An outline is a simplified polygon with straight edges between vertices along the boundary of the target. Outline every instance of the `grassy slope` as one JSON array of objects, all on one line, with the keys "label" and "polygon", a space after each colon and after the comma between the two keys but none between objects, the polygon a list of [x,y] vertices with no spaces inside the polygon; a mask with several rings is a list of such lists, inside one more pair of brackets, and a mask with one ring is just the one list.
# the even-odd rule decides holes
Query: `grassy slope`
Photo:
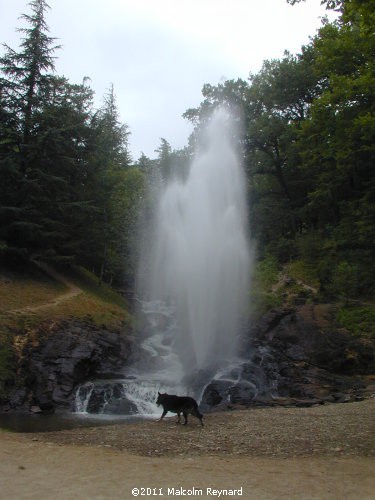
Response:
[{"label": "grassy slope", "polygon": [[317,314],[321,308],[325,310],[329,307],[333,317],[331,327],[343,328],[355,336],[375,339],[375,299],[371,297],[352,299],[345,294],[346,290],[338,290],[335,296],[328,299],[322,291],[315,267],[304,260],[295,260],[280,268],[274,258],[268,257],[256,265],[253,275],[253,283],[250,295],[250,312],[256,317],[264,313],[271,308],[285,306],[294,306],[305,302],[313,304],[321,304],[315,308]]},{"label": "grassy slope", "polygon": [[0,325],[19,326],[26,324],[33,325],[47,319],[80,318],[89,319],[99,325],[103,325],[108,328],[118,328],[130,326],[132,319],[126,308],[126,302],[122,297],[104,284],[99,285],[97,278],[87,271],[79,268],[74,269],[64,276],[73,285],[81,289],[81,293],[64,301],[64,295],[69,293],[69,287],[57,281],[33,265],[18,271],[0,270]]},{"label": "grassy slope", "polygon": [[81,319],[115,331],[128,331],[132,329],[133,319],[126,307],[125,299],[104,284],[99,285],[97,278],[87,271],[79,268],[71,270],[64,278],[73,286],[81,290],[73,296],[69,296],[70,286],[57,281],[34,265],[29,265],[18,269],[0,268],[0,400],[4,390],[4,382],[14,374],[15,366],[14,353],[17,348],[17,342],[40,324],[56,322],[65,319]]}]

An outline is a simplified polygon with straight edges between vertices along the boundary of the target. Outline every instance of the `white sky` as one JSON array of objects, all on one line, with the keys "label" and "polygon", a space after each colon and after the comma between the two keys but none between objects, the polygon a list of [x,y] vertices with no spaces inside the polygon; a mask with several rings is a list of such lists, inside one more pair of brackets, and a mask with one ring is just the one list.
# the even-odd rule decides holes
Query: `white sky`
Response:
[{"label": "white sky", "polygon": [[[57,52],[56,70],[58,74],[66,76],[73,83],[81,83],[84,76],[89,76],[96,95],[96,106],[101,105],[103,96],[110,83],[114,84],[121,120],[129,126],[131,134],[129,140],[133,159],[137,159],[141,151],[153,158],[163,136],[175,149],[185,146],[192,127],[181,116],[186,109],[198,106],[202,99],[201,90],[204,83],[216,84],[225,79],[247,78],[249,73],[259,71],[263,60],[282,57],[284,49],[296,53],[315,33],[326,13],[319,0],[310,0],[292,7],[283,0],[49,0],[50,10],[47,16],[51,36],[57,37],[62,49]],[[29,13],[28,0],[0,0],[0,42],[5,42],[16,50],[20,35],[14,31],[23,24],[18,18],[21,13]]]}]

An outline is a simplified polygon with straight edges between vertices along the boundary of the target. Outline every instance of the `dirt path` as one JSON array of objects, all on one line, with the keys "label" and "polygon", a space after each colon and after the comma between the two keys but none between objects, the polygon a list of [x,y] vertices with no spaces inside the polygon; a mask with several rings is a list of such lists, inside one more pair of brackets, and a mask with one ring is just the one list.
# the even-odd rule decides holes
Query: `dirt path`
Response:
[{"label": "dirt path", "polygon": [[279,273],[278,280],[271,288],[272,292],[276,292],[281,288],[285,287],[286,284],[290,283],[291,280],[306,290],[310,292],[314,295],[318,294],[318,289],[307,284],[302,281],[302,280],[294,278],[292,280],[290,277],[287,273],[285,268],[285,266],[283,271]]},{"label": "dirt path", "polygon": [[[132,488],[156,488],[151,494],[138,496],[145,498],[161,497],[168,498],[242,498],[255,500],[280,499],[366,500],[375,498],[375,456],[374,399],[362,403],[340,404],[305,409],[297,408],[278,408],[228,412],[206,416],[206,425],[203,429],[194,420],[187,426],[176,425],[174,417],[159,423],[150,421],[93,428],[84,428],[50,433],[28,434],[16,434],[0,432],[0,499],[13,500],[33,499],[54,500],[107,500],[136,498],[132,494]],[[241,490],[243,495],[214,495],[212,489]]]},{"label": "dirt path", "polygon": [[46,264],[38,261],[33,261],[40,269],[58,282],[64,285],[68,288],[68,291],[60,295],[51,301],[45,303],[37,306],[27,306],[19,309],[15,309],[10,311],[12,313],[24,313],[35,312],[47,309],[54,307],[83,293],[83,290],[78,287],[64,276],[59,273],[50,267]]},{"label": "dirt path", "polygon": [[[242,496],[221,495],[222,498],[272,499],[375,499],[375,457],[353,457],[335,458],[329,457],[280,459],[248,457],[237,458],[231,457],[149,458],[98,447],[60,446],[54,443],[35,442],[24,436],[1,433],[0,438],[0,499],[39,499],[67,500],[72,499],[133,499],[132,488],[154,488],[159,497],[176,498],[182,496],[168,489],[202,490],[202,496],[198,490],[192,495],[184,495],[193,498],[215,498],[207,488],[217,489],[242,489]],[[154,494],[145,496],[152,499]]]}]

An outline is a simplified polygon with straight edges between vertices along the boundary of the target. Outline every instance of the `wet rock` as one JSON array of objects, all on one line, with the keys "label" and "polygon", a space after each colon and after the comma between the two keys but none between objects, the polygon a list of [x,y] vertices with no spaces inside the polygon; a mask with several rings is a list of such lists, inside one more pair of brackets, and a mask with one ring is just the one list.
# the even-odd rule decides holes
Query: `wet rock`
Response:
[{"label": "wet rock", "polygon": [[138,413],[138,410],[136,405],[125,397],[114,400],[108,403],[108,404],[104,409],[104,414],[127,415],[134,415]]},{"label": "wet rock", "polygon": [[310,407],[324,404],[324,401],[320,399],[305,399],[301,400],[298,400],[294,402],[294,406],[303,408],[307,408]]},{"label": "wet rock", "polygon": [[27,409],[31,401],[33,406],[39,406],[43,413],[50,413],[57,409],[72,409],[76,387],[93,378],[119,374],[123,371],[131,355],[133,346],[131,339],[123,334],[106,330],[84,321],[64,321],[47,331],[37,332],[34,336],[37,340],[26,342],[20,359],[19,370],[19,379],[24,381],[23,387],[13,391],[5,402],[11,410]]},{"label": "wet rock", "polygon": [[[326,402],[342,402],[353,401],[369,393],[367,387],[373,382],[364,380],[363,375],[375,373],[375,343],[367,339],[354,338],[344,331],[334,327],[334,316],[327,305],[304,305],[293,309],[272,310],[254,323],[248,331],[243,331],[240,338],[241,357],[249,360],[239,365],[241,371],[234,374],[232,384],[218,388],[215,381],[207,385],[203,401],[208,405],[220,405],[229,399],[233,404],[252,405],[264,405],[285,404],[296,406],[309,406]],[[245,383],[253,384],[252,388]]]},{"label": "wet rock", "polygon": [[286,356],[293,360],[294,361],[299,361],[304,360],[307,358],[306,354],[304,350],[301,346],[297,345],[293,345],[287,349],[286,352]]},{"label": "wet rock", "polygon": [[40,414],[42,413],[42,409],[38,406],[34,405],[30,407],[30,412],[36,414]]},{"label": "wet rock", "polygon": [[[199,398],[204,387],[201,405],[203,411],[237,405],[272,406],[276,404],[299,405],[313,405],[322,402],[342,402],[359,400],[374,393],[374,379],[364,377],[375,372],[375,343],[367,339],[353,338],[344,331],[335,329],[332,317],[327,313],[322,320],[323,306],[304,305],[294,309],[272,310],[242,332],[239,343],[241,360],[223,376],[222,372],[223,364],[216,359],[211,366],[195,372],[186,377],[183,382],[195,397]],[[120,378],[129,361],[139,360],[139,365],[157,369],[158,358],[146,358],[147,351],[142,352],[135,344],[131,337],[100,328],[86,321],[65,321],[34,334],[34,341],[25,342],[17,370],[19,382],[3,403],[2,409],[9,411],[22,409],[29,410],[30,406],[39,407],[44,414],[57,409],[72,409],[77,386],[94,379],[103,381],[90,396],[89,411],[129,414],[135,411],[135,405],[124,396],[120,385],[112,384],[110,388],[105,386],[104,380]],[[83,399],[88,398],[91,389],[87,386]]]},{"label": "wet rock", "polygon": [[335,402],[342,403],[346,403],[350,401],[351,399],[350,395],[349,395],[345,393],[333,393],[332,395],[334,399]]},{"label": "wet rock", "polygon": [[234,382],[222,380],[214,380],[207,385],[203,393],[200,405],[204,412],[208,408],[218,405],[222,403],[229,402],[229,390],[233,383]]},{"label": "wet rock", "polygon": [[[88,397],[87,409],[88,413],[99,414],[105,414],[128,415],[137,413],[137,406],[127,398],[124,392],[122,384],[117,382],[107,382],[101,385],[99,384],[92,384],[88,389],[87,397]],[[85,388],[80,388],[81,396],[85,396],[82,392]]]},{"label": "wet rock", "polygon": [[229,392],[230,402],[234,404],[242,404],[246,405],[250,404],[256,395],[258,391],[256,386],[250,382],[244,380],[238,383],[237,383],[229,388]]}]

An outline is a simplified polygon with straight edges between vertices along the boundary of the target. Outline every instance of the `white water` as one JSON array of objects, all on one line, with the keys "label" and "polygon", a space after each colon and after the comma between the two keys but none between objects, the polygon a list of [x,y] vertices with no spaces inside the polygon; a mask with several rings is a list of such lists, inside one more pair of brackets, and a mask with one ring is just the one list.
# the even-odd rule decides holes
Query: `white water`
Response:
[{"label": "white water", "polygon": [[167,306],[160,301],[142,302],[142,313],[147,334],[140,346],[141,359],[130,367],[124,377],[118,379],[89,381],[79,387],[76,393],[75,404],[75,413],[87,414],[93,413],[97,416],[104,417],[114,413],[155,417],[161,415],[161,411],[156,405],[157,391],[183,395],[189,394],[189,389],[181,382],[184,374],[180,359],[174,348],[174,340],[176,336],[176,322],[173,308]]},{"label": "white water", "polygon": [[[232,144],[233,124],[227,112],[220,110],[213,115],[205,136],[206,148],[196,155],[185,180],[174,179],[161,189],[155,213],[148,261],[143,263],[143,275],[149,277],[143,284],[143,293],[149,300],[142,302],[141,313],[144,325],[144,339],[141,345],[143,355],[127,374],[135,378],[121,381],[124,396],[136,405],[138,413],[152,415],[160,413],[155,404],[158,391],[199,397],[203,386],[193,387],[185,382],[190,375],[214,366],[219,368],[218,377],[225,380],[236,358],[236,340],[247,295],[250,263],[247,233],[245,181],[241,163]],[[89,385],[77,393],[79,399],[75,405],[84,412],[92,391]]]},{"label": "white water", "polygon": [[151,258],[152,266],[150,289],[152,298],[172,303],[176,311],[177,327],[176,352],[184,367],[185,372],[205,368],[215,360],[232,360],[236,355],[236,338],[247,292],[250,262],[246,229],[245,183],[242,167],[232,143],[233,125],[227,111],[219,110],[214,113],[206,134],[206,149],[195,157],[186,181],[175,180],[168,184],[162,192],[157,212],[155,242]]}]

